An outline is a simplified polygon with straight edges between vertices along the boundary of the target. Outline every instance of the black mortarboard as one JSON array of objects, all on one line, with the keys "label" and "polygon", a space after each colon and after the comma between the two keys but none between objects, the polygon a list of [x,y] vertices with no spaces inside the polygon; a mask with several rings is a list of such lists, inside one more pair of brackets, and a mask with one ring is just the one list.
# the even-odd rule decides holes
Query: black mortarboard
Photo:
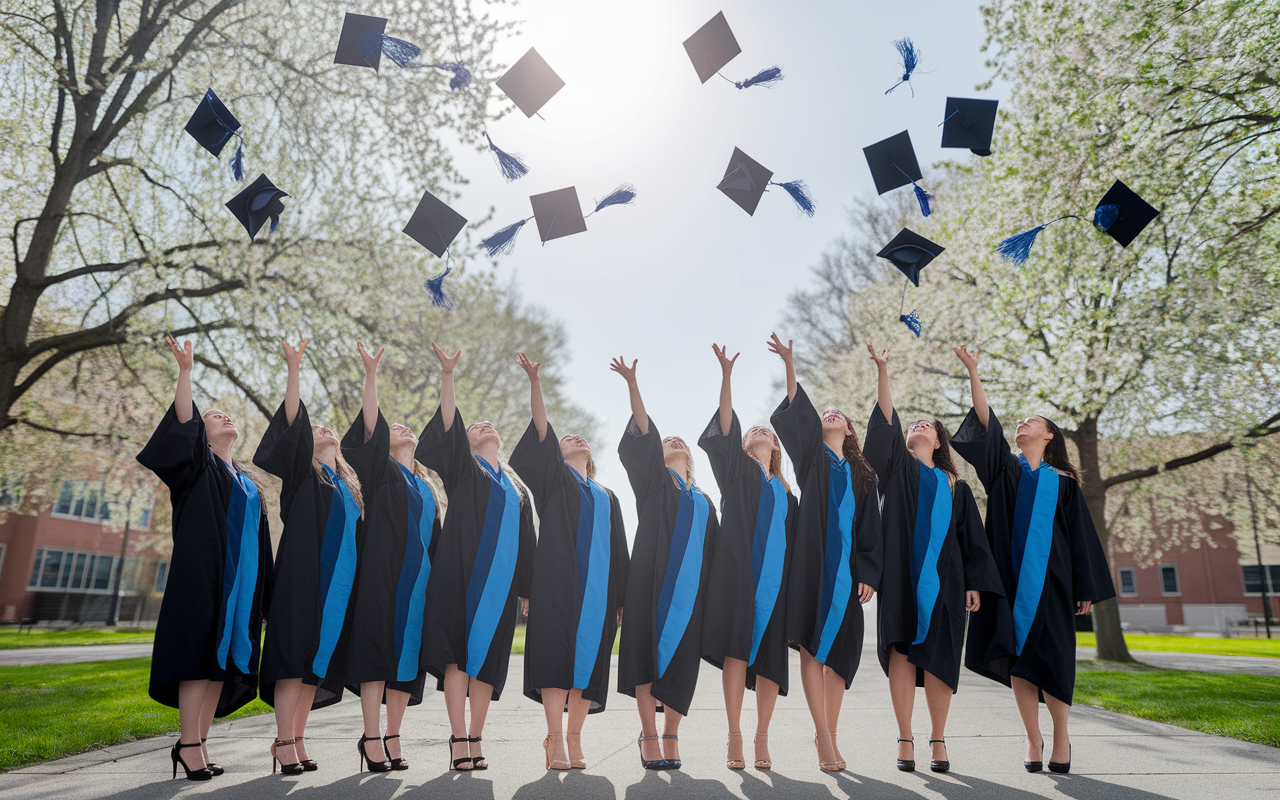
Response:
[{"label": "black mortarboard", "polygon": [[867,160],[878,195],[909,184],[913,186],[923,215],[927,217],[931,212],[928,201],[932,197],[915,182],[923,178],[908,131],[904,130],[900,133],[864,148],[864,154]]},{"label": "black mortarboard", "polygon": [[989,156],[997,112],[998,100],[947,97],[941,144],[942,148],[968,148],[975,154],[981,156]]},{"label": "black mortarboard", "polygon": [[279,222],[279,215],[285,210],[280,198],[290,196],[275,186],[263,173],[255,181],[225,204],[246,229],[252,242],[262,226],[269,218],[272,222],[270,230],[274,232]]},{"label": "black mortarboard", "polygon": [[402,231],[436,256],[443,258],[446,251],[452,242],[466,225],[467,220],[429,191],[425,191],[418,205]]},{"label": "black mortarboard", "polygon": [[[741,49],[722,12],[721,11],[682,43],[701,81],[704,85],[708,79],[716,74],[740,53]],[[728,78],[723,79],[732,83],[740,90],[754,86],[770,86],[783,79],[781,68],[774,66],[765,69],[751,77],[738,82]]]},{"label": "black mortarboard", "polygon": [[496,81],[497,86],[506,94],[527,117],[532,117],[566,84],[534,49],[530,48],[505,74]]},{"label": "black mortarboard", "polygon": [[919,286],[920,271],[946,249],[909,229],[904,228],[876,255],[888,260],[915,285]]},{"label": "black mortarboard", "polygon": [[1159,215],[1160,211],[1151,206],[1122,182],[1117,180],[1099,202],[1095,211],[1095,221],[1099,218],[1102,208],[1109,205],[1117,207],[1117,214],[1114,220],[1104,228],[1105,232],[1122,246],[1127,247],[1140,232]]},{"label": "black mortarboard", "polygon": [[629,184],[622,184],[607,196],[597,201],[592,212],[584,215],[574,186],[529,197],[534,215],[502,228],[479,243],[492,256],[508,254],[514,249],[516,236],[527,222],[536,219],[540,237],[542,242],[586,231],[585,218],[609,206],[631,204],[636,196],[635,186]]},{"label": "black mortarboard", "polygon": [[202,146],[217,158],[226,144],[240,128],[241,124],[210,88],[206,92],[185,127],[186,131]]},{"label": "black mortarboard", "polygon": [[[381,57],[381,38],[387,24],[387,19],[347,12],[345,16],[334,60],[335,64],[364,67],[379,69]],[[379,46],[375,48],[369,48],[368,43],[376,36]],[[365,48],[361,47],[362,39],[365,43]],[[362,49],[366,51],[363,55]]]},{"label": "black mortarboard", "polygon": [[797,204],[798,208],[809,216],[813,216],[815,208],[807,187],[804,181],[799,180],[782,183],[771,181],[773,173],[735,147],[733,154],[723,177],[716,187],[745,211],[752,216],[761,198],[769,185],[779,186],[785,190]]}]

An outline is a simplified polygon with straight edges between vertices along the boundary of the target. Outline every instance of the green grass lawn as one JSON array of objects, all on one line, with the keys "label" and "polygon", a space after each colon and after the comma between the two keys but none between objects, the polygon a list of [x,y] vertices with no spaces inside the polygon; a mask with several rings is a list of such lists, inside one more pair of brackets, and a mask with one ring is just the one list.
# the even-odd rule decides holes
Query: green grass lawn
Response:
[{"label": "green grass lawn", "polygon": [[154,637],[155,629],[141,628],[91,628],[61,631],[43,628],[25,629],[19,634],[18,627],[0,627],[0,650],[26,648],[79,645],[150,643]]},{"label": "green grass lawn", "polygon": [[[1246,639],[1206,638],[1169,635],[1126,634],[1125,639],[1130,650],[1269,657],[1280,658],[1280,639]],[[1077,645],[1092,647],[1096,646],[1095,633],[1077,633]]]},{"label": "green grass lawn", "polygon": [[[0,667],[0,772],[101,747],[178,730],[178,711],[157,704],[147,696],[150,658],[44,666]],[[227,719],[269,712],[271,708],[257,699]]]},{"label": "green grass lawn", "polygon": [[1156,669],[1139,665],[1124,665],[1092,661],[1078,661],[1074,697],[1076,702],[1190,729],[1280,747],[1280,678]]}]

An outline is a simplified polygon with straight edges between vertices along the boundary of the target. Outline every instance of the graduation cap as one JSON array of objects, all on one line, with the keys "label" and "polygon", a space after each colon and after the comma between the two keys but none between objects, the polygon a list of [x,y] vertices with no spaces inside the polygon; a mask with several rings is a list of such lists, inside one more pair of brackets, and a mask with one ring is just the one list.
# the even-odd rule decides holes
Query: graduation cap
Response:
[{"label": "graduation cap", "polygon": [[233,135],[240,141],[230,164],[234,178],[238,181],[243,180],[243,138],[238,132],[241,127],[240,123],[216,95],[209,87],[184,128],[197,142],[217,158],[221,152]]},{"label": "graduation cap", "polygon": [[471,80],[471,73],[463,62],[448,62],[436,64],[416,64],[412,63],[421,53],[421,48],[412,42],[388,36],[384,33],[388,20],[384,18],[347,13],[340,36],[334,63],[353,66],[370,67],[378,71],[383,54],[399,67],[409,69],[437,69],[451,73],[450,89],[457,91],[467,89]]},{"label": "graduation cap", "polygon": [[903,74],[898,82],[884,93],[888,95],[904,82],[908,84],[914,98],[914,89],[910,82],[912,75],[920,63],[921,54],[909,37],[892,42],[900,57]]},{"label": "graduation cap", "polygon": [[529,217],[507,226],[488,237],[480,243],[491,257],[513,252],[516,237],[522,227],[530,220],[536,220],[540,238],[542,242],[586,231],[586,218],[609,206],[631,204],[636,196],[635,186],[628,184],[622,184],[607,196],[597,201],[592,212],[583,215],[575,186],[531,196],[530,200],[533,214]]},{"label": "graduation cap", "polygon": [[[909,229],[904,228],[876,255],[890,261],[915,286],[919,286],[920,271],[946,249]],[[904,283],[900,319],[919,338],[921,331],[921,323],[918,313],[914,310],[908,314],[901,313],[905,305],[906,286]]]},{"label": "graduation cap", "polygon": [[270,229],[273,233],[279,224],[279,215],[285,210],[280,198],[290,196],[270,181],[265,174],[260,174],[255,181],[225,204],[245,228],[253,241],[263,224],[270,218]]},{"label": "graduation cap", "polygon": [[[742,51],[721,11],[684,41],[683,45],[702,84],[715,75]],[[755,86],[771,86],[783,79],[781,68],[774,65],[742,81],[734,81],[721,75],[726,81],[732,82],[739,90]]]},{"label": "graduation cap", "polygon": [[1118,179],[1098,203],[1094,210],[1092,220],[1080,215],[1064,215],[1029,230],[1004,239],[997,246],[996,250],[1001,256],[1015,264],[1025,264],[1038,234],[1047,227],[1059,221],[1068,219],[1091,221],[1098,230],[1109,235],[1124,248],[1161,212],[1151,206]]},{"label": "graduation cap", "polygon": [[928,202],[932,197],[915,182],[923,178],[908,131],[904,130],[900,133],[864,148],[864,154],[867,160],[878,195],[909,184],[913,186],[923,216],[928,216],[932,213]]},{"label": "graduation cap", "polygon": [[496,85],[506,94],[527,117],[533,117],[565,84],[534,48],[530,48],[503,76],[496,81]]},{"label": "graduation cap", "polygon": [[946,103],[946,116],[941,124],[943,128],[941,148],[969,148],[974,154],[984,157],[989,156],[997,112],[998,100],[992,100],[948,97]]},{"label": "graduation cap", "polygon": [[[466,224],[467,220],[428,190],[423,195],[418,205],[402,231],[439,258],[445,258],[451,244]],[[424,285],[431,294],[433,305],[447,309],[451,309],[454,303],[444,294],[442,286],[444,278],[452,271],[446,260],[446,270],[441,274],[427,281]]]},{"label": "graduation cap", "polygon": [[812,217],[815,211],[815,207],[805,183],[800,180],[779,183],[770,181],[773,173],[735,147],[734,151],[723,177],[716,187],[752,217],[761,198],[769,185],[779,186],[788,192],[801,211]]}]

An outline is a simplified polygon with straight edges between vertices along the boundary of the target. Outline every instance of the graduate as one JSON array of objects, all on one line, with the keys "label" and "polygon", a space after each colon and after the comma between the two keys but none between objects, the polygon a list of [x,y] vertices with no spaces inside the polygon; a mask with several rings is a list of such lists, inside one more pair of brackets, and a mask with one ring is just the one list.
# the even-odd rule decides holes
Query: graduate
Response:
[{"label": "graduate", "polygon": [[882,552],[875,472],[862,454],[852,423],[841,411],[830,409],[819,415],[796,380],[791,343],[784,345],[774,333],[768,348],[782,358],[786,368],[787,396],[772,416],[773,427],[792,462],[801,491],[785,597],[787,641],[801,652],[801,682],[815,727],[819,766],[823,771],[840,771],[846,768],[836,742],[841,701],[859,666],[865,629],[861,605],[870,601],[880,582]]},{"label": "graduate", "polygon": [[227,716],[257,696],[261,627],[270,606],[272,565],[270,533],[258,484],[230,454],[239,432],[228,413],[212,408],[201,414],[191,398],[192,342],[180,346],[171,335],[164,340],[179,365],[175,399],[136,460],[155,473],[169,489],[172,506],[172,549],[169,580],[157,621],[150,672],[149,696],[161,704],[179,709],[180,736],[170,753],[175,778],[180,765],[189,780],[204,781],[224,771],[210,761],[205,744],[213,718]]},{"label": "graduate", "polygon": [[[612,491],[595,482],[596,469],[591,447],[583,437],[572,434],[557,438],[547,418],[538,372],[539,365],[520,352],[516,360],[529,376],[532,422],[510,456],[510,464],[530,490],[539,518],[539,535],[534,558],[524,668],[524,694],[543,705],[549,731],[544,743],[547,769],[586,769],[580,734],[588,714],[604,711],[608,692],[612,647],[622,614],[629,557],[620,503]],[[568,737],[562,737],[562,717],[568,707]]]},{"label": "graduate", "polygon": [[727,768],[745,769],[740,719],[745,688],[756,691],[757,727],[754,739],[755,769],[771,770],[767,733],[778,695],[788,693],[789,652],[785,632],[785,605],[783,593],[791,551],[797,502],[781,470],[782,450],[776,435],[768,427],[754,426],[744,436],[732,407],[731,372],[738,355],[728,359],[724,348],[711,345],[722,370],[720,405],[698,442],[707,454],[720,489],[723,518],[711,565],[703,616],[702,654],[705,660],[721,669],[729,732]]},{"label": "graduate", "polygon": [[985,604],[971,617],[966,652],[967,668],[1012,687],[1027,734],[1024,766],[1030,773],[1043,770],[1044,741],[1039,728],[1039,701],[1047,704],[1054,727],[1049,769],[1057,774],[1070,772],[1071,750],[1067,727],[1075,676],[1075,615],[1091,614],[1092,604],[1116,596],[1108,565],[1059,427],[1045,417],[1033,416],[1019,421],[1014,433],[1019,455],[1012,454],[996,414],[990,410],[977,370],[978,349],[971,353],[962,346],[954,349],[969,373],[973,406],[951,441],[956,451],[973,466],[987,493],[986,530],[1009,604]]},{"label": "graduate", "polygon": [[[453,373],[463,351],[450,356],[433,344],[443,374],[439,408],[420,436],[416,457],[441,476],[449,505],[427,593],[426,619],[427,667],[444,693],[451,728],[449,768],[483,770],[489,767],[481,751],[482,733],[490,701],[500,699],[506,680],[518,608],[527,615],[536,541],[531,506],[522,488],[501,466],[497,457],[502,441],[492,422],[485,421],[466,426],[456,406]],[[472,716],[468,726],[465,713],[468,697]]]},{"label": "graduate", "polygon": [[281,479],[280,512],[284,528],[275,558],[273,623],[266,630],[261,666],[260,698],[275,709],[277,736],[271,748],[274,774],[278,760],[282,774],[294,775],[318,769],[318,764],[307,756],[303,735],[310,710],[339,702],[342,688],[316,690],[340,662],[349,598],[355,575],[358,533],[363,503],[361,486],[354,470],[341,455],[338,437],[330,428],[311,424],[299,391],[300,361],[309,341],[304,340],[298,348],[282,342],[287,366],[287,391],[253,457],[254,465]]},{"label": "graduate", "polygon": [[[626,618],[620,641],[618,691],[636,698],[642,729],[638,744],[644,769],[679,769],[678,731],[681,720],[688,714],[700,666],[703,609],[718,521],[713,503],[694,485],[692,455],[688,446],[680,437],[661,438],[645,409],[636,380],[636,361],[629,367],[618,357],[610,367],[627,381],[632,413],[618,451],[636,498],[638,516],[625,602]],[[655,719],[658,702],[664,706],[664,730],[660,749]]]},{"label": "graduate", "polygon": [[[355,581],[349,603],[348,635],[341,674],[346,687],[361,697],[363,732],[358,744],[361,771],[367,765],[371,772],[409,769],[409,762],[402,757],[399,732],[406,708],[421,702],[425,680],[424,603],[441,530],[437,500],[426,468],[413,457],[418,441],[411,428],[401,423],[389,426],[380,412],[377,389],[377,370],[385,348],[372,357],[360,342],[356,344],[366,370],[362,408],[341,441],[342,454],[355,471],[363,490],[365,507]],[[386,733],[381,733],[381,705],[386,704]]]},{"label": "graduate", "polygon": [[877,474],[882,500],[883,566],[878,607],[878,657],[890,683],[890,692],[899,729],[897,767],[904,772],[915,770],[914,743],[911,724],[916,687],[924,687],[932,725],[930,737],[932,772],[948,772],[950,764],[945,744],[945,726],[952,696],[958,685],[966,612],[977,612],[983,604],[1003,597],[1003,585],[992,558],[973,493],[954,468],[948,434],[940,419],[927,418],[912,422],[905,437],[890,394],[887,349],[879,353],[868,342],[868,350],[878,369],[878,399],[868,424],[864,452]]}]

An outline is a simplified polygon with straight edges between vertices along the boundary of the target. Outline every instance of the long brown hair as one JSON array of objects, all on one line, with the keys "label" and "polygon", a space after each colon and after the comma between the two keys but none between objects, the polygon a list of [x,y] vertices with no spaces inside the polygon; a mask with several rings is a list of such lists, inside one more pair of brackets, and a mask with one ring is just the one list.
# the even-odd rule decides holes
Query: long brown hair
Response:
[{"label": "long brown hair", "polygon": [[1079,483],[1080,477],[1070,458],[1066,445],[1066,439],[1061,430],[1053,421],[1041,416],[1045,423],[1048,430],[1052,437],[1045,447],[1042,460],[1060,473],[1069,477]]},{"label": "long brown hair", "polygon": [[[773,442],[770,453],[768,468],[770,475],[778,477],[787,493],[792,493],[791,486],[782,472],[782,448],[775,432],[765,426],[758,426],[769,432]],[[746,450],[747,434],[743,434],[743,448],[750,456],[750,451]]]},{"label": "long brown hair", "polygon": [[[253,482],[258,492],[260,499],[266,497],[266,479],[262,472],[250,463],[241,462],[233,456],[231,460],[231,468]],[[220,413],[227,414],[221,408],[212,407],[203,412],[201,419],[202,424],[206,424],[206,417],[215,411]]]},{"label": "long brown hair", "polygon": [[950,434],[941,420],[934,417],[931,421],[938,439],[939,447],[933,451],[932,459],[935,467],[940,468],[948,477],[951,487],[959,480],[959,474],[954,462],[950,440]]},{"label": "long brown hair", "polygon": [[858,436],[851,420],[848,415],[838,409],[829,409],[839,412],[846,421],[847,431],[842,444],[842,456],[850,465],[852,484],[856,493],[861,493],[875,484],[876,478],[874,470],[865,458],[860,447]]},{"label": "long brown hair", "polygon": [[[335,458],[336,467],[334,471],[337,475],[346,485],[355,503],[360,511],[360,516],[364,517],[364,503],[361,484],[355,471],[343,457],[339,448]],[[323,483],[331,485],[326,471],[323,467],[323,463],[313,455],[313,467],[318,477]],[[332,487],[336,490],[336,486]]]}]

